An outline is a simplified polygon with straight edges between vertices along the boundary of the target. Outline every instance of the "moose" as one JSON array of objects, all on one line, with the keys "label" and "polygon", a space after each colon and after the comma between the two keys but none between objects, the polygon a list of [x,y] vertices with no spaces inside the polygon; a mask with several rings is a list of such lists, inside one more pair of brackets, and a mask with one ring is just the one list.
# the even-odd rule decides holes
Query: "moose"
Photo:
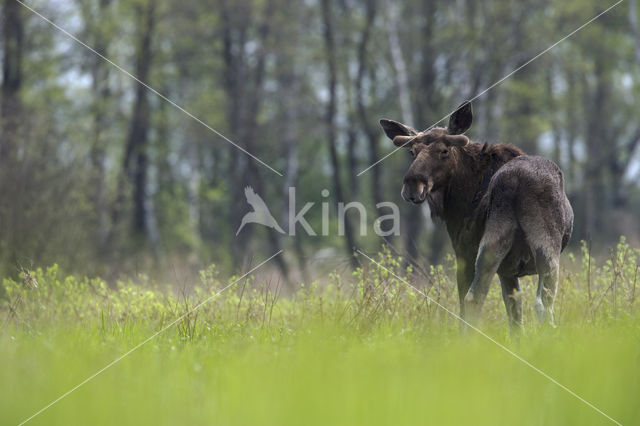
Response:
[{"label": "moose", "polygon": [[470,128],[473,118],[471,102],[467,101],[460,105],[450,117],[446,128],[434,127],[421,132],[393,120],[380,119],[381,126],[394,145],[408,149],[413,159],[403,179],[401,195],[404,200],[415,204],[428,203],[432,217],[443,220],[455,251],[457,267],[456,273],[461,316],[466,323],[473,325],[479,322],[482,307],[495,274],[499,276],[511,333],[517,335],[523,327],[519,277],[538,274],[539,278],[534,307],[539,322],[554,325],[553,306],[558,280],[560,254],[569,241],[573,227],[573,211],[565,193],[563,173],[555,163],[543,157],[527,155],[515,146],[508,144],[484,144],[471,141],[464,133]]}]

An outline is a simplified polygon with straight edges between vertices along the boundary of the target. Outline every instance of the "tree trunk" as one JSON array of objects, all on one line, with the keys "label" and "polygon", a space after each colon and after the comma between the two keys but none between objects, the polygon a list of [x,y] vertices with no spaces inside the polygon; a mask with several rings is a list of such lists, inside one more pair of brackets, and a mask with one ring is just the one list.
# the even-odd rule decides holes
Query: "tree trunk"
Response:
[{"label": "tree trunk", "polygon": [[[240,25],[233,9],[241,6],[229,5],[230,0],[222,0],[220,7],[221,11],[223,54],[224,65],[223,70],[223,76],[226,104],[226,118],[229,128],[229,136],[235,143],[242,144],[240,131],[243,120],[242,114],[244,102],[241,82],[245,80],[242,54],[247,37],[246,32],[252,21],[252,16],[247,11],[244,25]],[[228,147],[230,160],[228,174],[231,187],[229,188],[231,209],[230,220],[231,225],[230,236],[233,268],[238,269],[244,263],[243,248],[247,244],[253,229],[247,226],[240,235],[234,236],[246,209],[244,198],[242,194],[243,185],[247,184],[246,180],[246,156],[233,146]],[[244,2],[239,2],[238,5],[244,6]]]},{"label": "tree trunk", "polygon": [[[362,128],[368,142],[369,152],[368,160],[371,165],[378,160],[378,130],[369,123],[370,119],[364,97],[364,90],[363,85],[367,70],[368,48],[376,15],[377,4],[377,0],[365,0],[365,19],[363,28],[360,37],[357,50],[358,64],[355,86],[358,117]],[[380,167],[373,167],[369,172],[371,175],[371,194],[373,202],[378,205],[382,200],[382,193]]]},{"label": "tree trunk", "polygon": [[594,76],[595,86],[592,91],[587,91],[588,101],[586,102],[588,114],[585,118],[586,128],[586,137],[587,159],[585,174],[585,227],[584,232],[585,236],[594,235],[599,230],[606,230],[606,225],[602,220],[607,200],[605,186],[603,144],[607,139],[605,132],[606,126],[600,125],[608,107],[608,101],[610,97],[610,87],[609,80],[605,70],[605,65],[600,57],[596,56],[594,70]]},{"label": "tree trunk", "polygon": [[568,173],[568,180],[570,187],[574,184],[576,176],[576,169],[577,165],[576,156],[576,142],[579,132],[578,126],[579,120],[576,113],[575,105],[578,105],[580,101],[577,88],[576,87],[578,83],[576,76],[571,64],[567,64],[568,69],[566,78],[567,80],[567,100],[566,104],[567,139],[568,163],[567,167]]},{"label": "tree trunk", "polygon": [[[5,0],[3,7],[2,34],[3,38],[3,50],[2,81],[0,105],[0,193],[2,197],[0,201],[0,259],[8,260],[10,256],[16,256],[9,251],[15,250],[15,239],[20,237],[19,231],[15,229],[15,214],[20,211],[20,206],[16,202],[15,197],[7,197],[14,194],[21,198],[20,190],[16,193],[15,184],[21,181],[16,182],[15,171],[16,152],[18,148],[21,130],[21,124],[22,104],[20,94],[22,86],[23,42],[24,35],[22,6],[14,0]],[[0,300],[4,295],[4,287],[0,284]]]},{"label": "tree trunk", "polygon": [[[356,174],[358,169],[358,163],[357,148],[359,136],[356,127],[352,124],[347,127],[346,131],[347,139],[347,169],[348,187],[350,190],[350,198],[353,199],[359,197],[360,181]],[[355,114],[351,111],[348,115],[348,119],[349,123],[356,123]]]},{"label": "tree trunk", "polygon": [[[124,161],[124,170],[133,184],[133,230],[135,235],[143,241],[148,237],[148,226],[147,197],[146,193],[147,187],[148,157],[148,137],[150,122],[150,108],[147,89],[139,82],[136,86],[136,93]],[[155,26],[155,4],[152,0],[145,5],[140,7],[140,27],[142,31],[137,52],[136,75],[140,81],[148,83],[150,74],[152,59],[152,42]]]},{"label": "tree trunk", "polygon": [[629,23],[634,45],[634,55],[636,63],[640,68],[640,31],[638,27],[638,10],[636,0],[628,0],[629,10]]},{"label": "tree trunk", "polygon": [[[299,140],[297,126],[299,116],[297,100],[297,94],[300,88],[300,79],[297,55],[301,44],[294,41],[290,51],[283,48],[279,56],[277,75],[281,94],[282,104],[280,123],[282,127],[282,141],[286,163],[284,181],[281,188],[283,199],[287,200],[289,195],[289,187],[297,187],[299,171],[299,155],[298,146]],[[302,241],[303,236],[298,233],[294,236],[290,236],[294,241],[294,250],[299,271],[303,282],[310,283],[310,278],[307,267]],[[289,218],[289,204],[284,202],[281,214],[281,222],[286,228]],[[293,5],[290,13],[295,22],[299,22],[301,17],[299,7]],[[289,287],[291,291],[296,290],[292,287],[293,282],[289,281]],[[296,31],[300,31],[302,26],[296,27]]]},{"label": "tree trunk", "polygon": [[563,169],[562,158],[562,127],[559,121],[556,97],[553,86],[553,80],[557,71],[555,66],[551,66],[546,72],[546,82],[548,109],[550,114],[548,118],[550,122],[552,135],[553,147],[553,158],[558,165]]},{"label": "tree trunk", "polygon": [[22,104],[20,97],[23,73],[22,74],[24,40],[23,13],[21,5],[14,0],[4,0],[2,29],[3,41],[3,65],[2,96],[0,107],[1,118],[0,161],[0,166],[3,170],[11,163],[15,156],[18,145]]},{"label": "tree trunk", "polygon": [[397,27],[398,14],[397,7],[388,0],[387,0],[385,6],[388,11],[388,15],[385,20],[387,27],[387,32],[392,60],[392,64],[395,70],[395,75],[399,93],[399,102],[401,109],[401,114],[404,122],[412,126],[416,126],[411,105],[411,98],[410,94],[408,73],[406,63],[401,48]]},{"label": "tree trunk", "polygon": [[[395,71],[395,77],[398,90],[402,121],[412,126],[416,126],[414,120],[410,94],[407,68],[397,32],[398,6],[388,0],[384,2],[387,13],[385,19],[387,34],[393,67]],[[418,250],[415,238],[417,239],[422,229],[423,224],[421,220],[421,207],[409,208],[404,219],[405,227],[404,249],[408,257],[413,259],[417,258]],[[423,68],[430,68],[425,63]],[[421,93],[425,97],[429,95]]]},{"label": "tree trunk", "polygon": [[[340,169],[336,143],[337,134],[335,125],[336,105],[337,68],[336,65],[336,51],[333,28],[332,0],[322,0],[322,14],[324,27],[323,31],[327,64],[329,101],[328,99],[325,121],[327,134],[327,140],[332,168],[333,192],[338,203],[344,202],[344,195],[340,175]],[[345,239],[346,249],[351,263],[354,268],[358,266],[357,262],[353,254],[356,244],[350,221],[345,215],[344,221]]]},{"label": "tree trunk", "polygon": [[[96,234],[99,252],[105,249],[109,232],[109,221],[107,205],[106,163],[106,148],[107,142],[105,132],[107,128],[107,121],[108,109],[112,96],[109,84],[110,65],[101,58],[92,54],[91,59],[91,67],[92,89],[94,98],[93,103],[93,141],[91,145],[90,157],[93,169],[92,179],[94,188],[93,203],[97,218],[97,227]],[[99,0],[98,5],[98,11],[97,16],[86,16],[85,20],[94,36],[94,49],[104,57],[108,57],[107,37],[101,18],[105,16],[112,0]]]}]

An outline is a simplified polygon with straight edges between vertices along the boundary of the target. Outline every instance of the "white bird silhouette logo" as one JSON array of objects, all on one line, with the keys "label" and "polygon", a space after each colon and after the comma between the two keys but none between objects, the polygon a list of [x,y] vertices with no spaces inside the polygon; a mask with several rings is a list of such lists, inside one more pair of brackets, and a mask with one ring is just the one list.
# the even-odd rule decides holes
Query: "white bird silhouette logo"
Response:
[{"label": "white bird silhouette logo", "polygon": [[236,237],[246,224],[253,223],[261,224],[270,228],[274,229],[283,234],[285,233],[275,220],[262,198],[256,194],[252,187],[249,186],[245,188],[245,195],[248,203],[253,209],[254,211],[246,213],[242,219],[241,224],[236,233]]}]

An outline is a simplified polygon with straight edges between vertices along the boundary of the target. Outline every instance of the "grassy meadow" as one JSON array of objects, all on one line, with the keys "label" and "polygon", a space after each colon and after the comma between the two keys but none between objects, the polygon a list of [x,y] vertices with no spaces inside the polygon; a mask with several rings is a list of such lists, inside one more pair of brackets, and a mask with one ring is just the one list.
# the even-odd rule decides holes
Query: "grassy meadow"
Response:
[{"label": "grassy meadow", "polygon": [[[28,422],[34,425],[141,425],[215,424],[220,425],[386,425],[390,424],[479,425],[602,425],[615,423],[481,335],[460,336],[457,320],[430,300],[458,312],[453,262],[418,273],[385,251],[375,256],[384,268],[359,257],[362,267],[351,276],[330,275],[325,282],[302,286],[295,294],[283,295],[281,289],[248,276],[192,313],[192,308],[235,280],[219,277],[214,266],[201,272],[201,283],[187,295],[164,283],[146,282],[143,277],[111,284],[100,279],[63,276],[56,266],[22,272],[20,280],[3,280],[6,295],[0,309],[0,425],[18,424],[180,316],[190,312],[183,319]],[[498,284],[493,284],[482,327],[486,333],[623,425],[640,424],[640,310],[638,305],[640,252],[621,241],[609,257],[596,262],[586,251],[564,257],[556,309],[557,329],[536,326],[532,307],[536,285],[535,276],[522,279],[526,330],[520,342],[510,340]],[[429,299],[411,289],[389,271],[424,289]]]}]

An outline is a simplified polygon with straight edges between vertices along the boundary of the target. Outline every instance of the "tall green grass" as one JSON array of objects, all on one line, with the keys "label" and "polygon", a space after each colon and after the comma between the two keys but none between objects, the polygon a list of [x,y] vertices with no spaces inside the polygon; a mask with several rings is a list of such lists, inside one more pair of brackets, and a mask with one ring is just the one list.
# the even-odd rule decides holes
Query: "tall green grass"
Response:
[{"label": "tall green grass", "polygon": [[[381,267],[360,258],[362,267],[349,277],[332,274],[325,283],[304,285],[294,294],[284,297],[278,287],[270,287],[249,277],[191,313],[192,308],[229,284],[218,277],[214,266],[202,272],[199,286],[187,294],[152,283],[119,282],[111,286],[102,280],[62,276],[56,267],[23,272],[20,280],[3,280],[7,295],[0,310],[0,424],[17,424],[179,316],[187,314],[181,321],[35,418],[28,424],[218,424],[223,425],[376,424],[468,424],[481,425],[614,424],[608,419],[481,335],[459,336],[457,320],[437,306],[432,300],[458,312],[452,261],[419,273],[385,251],[375,257]],[[537,282],[528,278],[523,280],[526,332],[519,342],[511,341],[497,284],[493,287],[485,311],[483,329],[495,339],[622,424],[637,424],[640,420],[640,314],[637,303],[640,253],[622,240],[605,261],[595,262],[585,246],[579,256],[565,258],[556,305],[557,330],[536,326],[531,306]],[[422,288],[428,298],[408,288],[403,279]]]}]

